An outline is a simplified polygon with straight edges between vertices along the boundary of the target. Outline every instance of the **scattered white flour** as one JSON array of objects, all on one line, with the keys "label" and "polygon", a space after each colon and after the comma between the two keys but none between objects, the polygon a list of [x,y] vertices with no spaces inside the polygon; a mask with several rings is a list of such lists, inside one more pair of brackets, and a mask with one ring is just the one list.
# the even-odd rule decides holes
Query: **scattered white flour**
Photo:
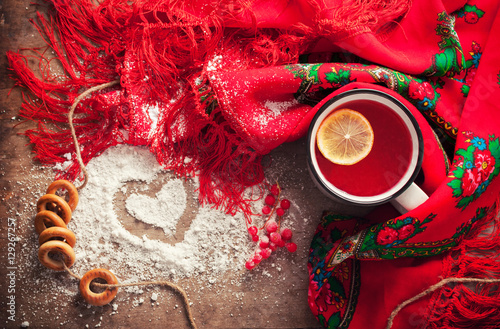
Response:
[{"label": "scattered white flour", "polygon": [[158,299],[158,294],[156,293],[152,293],[151,297],[151,301],[156,302]]},{"label": "scattered white flour", "polygon": [[279,102],[277,101],[272,101],[268,100],[264,103],[265,107],[269,109],[272,113],[267,113],[276,117],[280,116],[284,112],[288,110],[294,106],[296,106],[300,103],[295,99],[290,99],[292,100]]},{"label": "scattered white flour", "polygon": [[219,67],[220,67],[222,60],[222,56],[220,55],[216,55],[209,61],[206,69],[208,72],[213,71],[214,71]]},{"label": "scattered white flour", "polygon": [[[155,181],[160,173],[165,173],[148,149],[123,145],[111,148],[88,164],[89,181],[86,187],[80,191],[80,201],[67,228],[75,232],[77,243],[74,249],[78,260],[73,266],[77,272],[83,273],[93,267],[104,267],[112,270],[127,282],[151,277],[174,278],[198,276],[204,276],[210,280],[230,269],[242,268],[247,257],[254,247],[249,241],[246,230],[245,221],[242,215],[232,216],[211,208],[199,208],[181,242],[171,244],[150,238],[146,235],[140,237],[127,230],[120,221],[114,204],[117,193],[126,192],[126,182],[134,182],[145,185],[142,190],[148,190],[147,186]],[[176,223],[186,210],[187,194],[182,180],[173,178],[163,186],[154,199],[139,193],[130,193],[125,202],[127,211],[137,220],[163,229],[166,236],[175,234]],[[196,185],[196,181],[187,182]],[[134,272],[138,277],[131,277]]]},{"label": "scattered white flour", "polygon": [[148,116],[150,119],[152,123],[151,124],[151,131],[155,131],[154,130],[156,127],[158,120],[159,116],[159,112],[160,112],[158,104],[154,104],[150,105],[147,105],[146,109]]},{"label": "scattered white flour", "polygon": [[54,170],[61,171],[65,171],[69,166],[73,164],[73,161],[71,161],[71,153],[67,153],[63,156],[69,161],[62,162],[64,163],[58,163],[54,166]]},{"label": "scattered white flour", "polygon": [[298,101],[294,99],[292,99],[285,101],[276,101],[266,100],[259,112],[254,113],[254,121],[258,123],[262,126],[266,126],[269,122],[274,121],[282,116],[284,112],[291,109],[295,106],[299,105]]}]

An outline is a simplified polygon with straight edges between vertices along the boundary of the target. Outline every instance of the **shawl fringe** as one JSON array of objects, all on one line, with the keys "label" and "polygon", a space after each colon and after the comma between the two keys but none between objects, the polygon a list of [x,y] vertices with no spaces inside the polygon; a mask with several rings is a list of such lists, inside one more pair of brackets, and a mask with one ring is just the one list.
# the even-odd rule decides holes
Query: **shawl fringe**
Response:
[{"label": "shawl fringe", "polygon": [[[463,328],[475,328],[492,329],[497,328],[500,321],[500,295],[499,283],[460,284],[448,285],[433,294],[428,311],[428,324],[426,328],[454,329]],[[443,278],[454,277],[465,278],[470,277],[486,279],[498,279],[500,275],[500,231],[499,200],[489,211],[489,214],[474,226],[471,231],[443,261]]]},{"label": "shawl fringe", "polygon": [[[139,0],[132,3],[120,0],[106,0],[99,3],[89,0],[49,0],[48,18],[39,13],[32,22],[46,42],[47,47],[7,53],[17,84],[26,87],[33,97],[25,95],[20,116],[38,123],[37,127],[24,132],[33,145],[37,160],[44,164],[52,165],[66,163],[70,152],[73,163],[59,172],[58,177],[75,180],[80,174],[67,121],[67,114],[74,99],[87,88],[118,79],[121,85],[98,92],[81,102],[76,108],[74,121],[85,164],[111,146],[122,143],[149,146],[161,164],[181,176],[200,175],[200,201],[234,214],[241,209],[249,219],[251,215],[250,200],[263,196],[262,187],[256,196],[244,197],[247,187],[262,186],[264,175],[261,154],[252,149],[229,124],[218,104],[210,85],[210,72],[213,59],[221,55],[229,58],[218,70],[236,71],[298,62],[299,55],[311,49],[319,38],[339,30],[347,31],[355,27],[368,26],[372,29],[397,20],[409,10],[409,0],[357,1],[340,8],[321,8],[318,2],[307,0],[305,4],[318,11],[312,26],[298,25],[286,29],[258,28],[252,1],[220,1],[208,7],[204,2],[189,2],[172,0],[154,1]],[[142,122],[137,118],[145,108],[159,106],[158,122]],[[231,22],[243,22],[243,26],[232,26]],[[32,63],[33,59],[39,63],[35,69]]]}]

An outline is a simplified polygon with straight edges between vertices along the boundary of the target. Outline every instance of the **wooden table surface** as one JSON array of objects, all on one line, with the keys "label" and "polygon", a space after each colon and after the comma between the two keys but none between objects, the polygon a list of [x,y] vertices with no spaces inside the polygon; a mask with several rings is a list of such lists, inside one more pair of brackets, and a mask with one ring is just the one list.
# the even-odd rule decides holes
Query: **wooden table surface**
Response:
[{"label": "wooden table surface", "polygon": [[[0,236],[1,240],[0,267],[0,327],[13,328],[29,325],[29,328],[139,328],[189,328],[180,298],[167,289],[158,287],[144,287],[141,293],[130,293],[120,290],[112,305],[97,307],[87,305],[78,292],[76,279],[63,272],[53,272],[40,265],[37,258],[38,243],[33,224],[36,202],[54,177],[52,168],[43,167],[32,159],[33,154],[26,137],[21,134],[34,123],[22,123],[19,113],[22,97],[21,88],[13,88],[14,82],[10,79],[5,51],[24,47],[43,46],[43,41],[28,20],[35,16],[36,10],[29,0],[3,0],[0,4],[0,27],[1,31],[0,54],[0,201]],[[355,213],[362,210],[346,209],[322,196],[310,180],[306,167],[305,142],[301,140],[278,148],[271,154],[273,161],[268,173],[270,180],[278,180],[287,191],[287,195],[293,204],[288,218],[292,220],[298,251],[294,254],[284,252],[274,255],[251,272],[239,267],[228,269],[211,283],[192,277],[175,281],[187,292],[198,328],[318,328],[319,324],[310,312],[307,301],[307,259],[309,244],[322,212],[327,209]],[[145,234],[160,239],[163,233],[133,219],[122,223],[128,231],[138,236]],[[123,205],[123,195],[117,194],[116,205]],[[15,249],[9,239],[8,232],[16,238]],[[155,302],[150,299],[153,293],[160,297]],[[118,209],[123,216],[131,216],[123,209]],[[197,203],[191,203],[188,208],[198,207]],[[189,225],[189,219],[184,225],[184,231]],[[87,261],[78,258],[76,262]],[[251,247],[246,246],[250,255]]]}]

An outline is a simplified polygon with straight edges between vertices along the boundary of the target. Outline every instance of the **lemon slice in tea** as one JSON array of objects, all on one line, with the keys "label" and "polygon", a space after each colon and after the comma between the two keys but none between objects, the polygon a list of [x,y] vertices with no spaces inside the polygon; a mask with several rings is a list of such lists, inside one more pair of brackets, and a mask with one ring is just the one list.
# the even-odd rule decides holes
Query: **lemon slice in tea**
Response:
[{"label": "lemon slice in tea", "polygon": [[351,165],[357,163],[369,154],[373,145],[374,139],[374,135],[373,130],[368,120],[360,113],[350,109],[340,109],[331,114],[321,123],[317,133],[317,143],[319,150],[326,159],[336,164],[345,165]]}]

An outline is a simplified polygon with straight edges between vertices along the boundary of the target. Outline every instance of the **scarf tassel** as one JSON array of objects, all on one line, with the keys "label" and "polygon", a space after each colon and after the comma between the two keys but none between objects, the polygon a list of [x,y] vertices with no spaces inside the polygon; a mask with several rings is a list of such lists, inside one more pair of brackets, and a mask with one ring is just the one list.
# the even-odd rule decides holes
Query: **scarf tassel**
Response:
[{"label": "scarf tassel", "polygon": [[[455,284],[446,286],[432,296],[428,314],[428,328],[452,329],[467,328],[477,328],[492,329],[497,328],[500,321],[500,283],[478,283],[476,284]],[[498,202],[491,208],[487,216],[474,225],[471,231],[443,261],[443,277],[470,277],[486,279],[498,279],[500,275],[500,222]]]}]

